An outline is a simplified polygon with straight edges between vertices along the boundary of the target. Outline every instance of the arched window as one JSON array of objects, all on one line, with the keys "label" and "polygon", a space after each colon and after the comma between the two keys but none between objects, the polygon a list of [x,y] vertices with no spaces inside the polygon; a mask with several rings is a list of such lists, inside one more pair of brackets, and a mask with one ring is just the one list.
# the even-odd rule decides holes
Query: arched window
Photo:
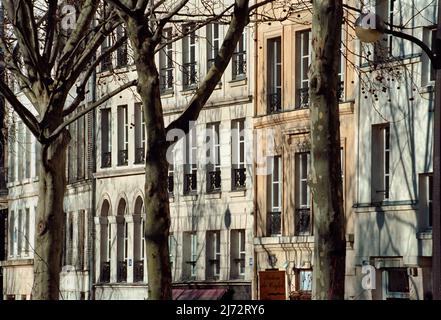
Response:
[{"label": "arched window", "polygon": [[[121,223],[120,219],[117,224],[117,251],[118,263],[117,278],[118,282],[127,282],[127,271],[128,249],[128,224],[124,218]],[[123,217],[126,215],[127,207],[125,199],[121,199],[118,204],[117,211],[117,217]]]},{"label": "arched window", "polygon": [[141,217],[144,213],[144,205],[142,197],[138,196],[135,203],[135,207],[134,214],[136,218],[135,220],[134,231],[134,282],[142,282],[144,277],[144,255],[145,250],[144,227],[144,219]]},{"label": "arched window", "polygon": [[101,225],[100,240],[100,255],[101,267],[100,282],[110,282],[110,270],[111,248],[112,243],[111,238],[111,226],[107,218],[109,214],[110,206],[109,202],[105,199],[101,208],[100,216],[106,218],[105,223]]}]

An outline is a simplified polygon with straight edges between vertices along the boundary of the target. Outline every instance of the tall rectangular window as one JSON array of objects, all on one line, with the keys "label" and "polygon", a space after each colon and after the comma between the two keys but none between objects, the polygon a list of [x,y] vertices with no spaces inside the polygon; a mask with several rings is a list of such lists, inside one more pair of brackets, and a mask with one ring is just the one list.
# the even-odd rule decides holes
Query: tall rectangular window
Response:
[{"label": "tall rectangular window", "polygon": [[296,86],[297,90],[296,101],[296,108],[300,109],[309,107],[309,68],[311,61],[311,54],[312,50],[311,39],[311,30],[304,30],[296,33],[296,45],[297,49],[296,54],[297,83]]},{"label": "tall rectangular window", "polygon": [[30,179],[31,177],[31,160],[32,148],[31,133],[29,129],[27,127],[25,130],[25,177],[26,179]]},{"label": "tall rectangular window", "polygon": [[78,212],[77,227],[77,244],[76,242],[77,250],[77,258],[76,262],[78,271],[79,270],[83,270],[85,266],[85,248],[86,226],[86,211],[84,210],[79,210]]},{"label": "tall rectangular window", "polygon": [[192,127],[186,137],[186,143],[185,154],[186,164],[185,162],[184,191],[185,193],[196,192],[197,188],[197,144],[196,127]]},{"label": "tall rectangular window", "polygon": [[[127,66],[128,62],[128,43],[126,39],[122,44],[117,50],[117,67],[119,68]],[[119,41],[123,38],[125,37],[126,32],[123,26],[121,25],[117,27],[116,32],[116,37],[117,41]]]},{"label": "tall rectangular window", "polygon": [[18,211],[18,215],[17,240],[17,247],[18,255],[20,256],[22,252],[23,246],[23,210],[19,209]]},{"label": "tall rectangular window", "polygon": [[232,190],[242,189],[246,187],[246,177],[245,154],[245,119],[238,119],[232,121],[231,125],[232,133],[232,148],[231,152],[232,156]]},{"label": "tall rectangular window", "polygon": [[[428,56],[424,51],[421,60],[422,80],[421,78],[422,85],[426,86],[434,83],[436,76],[435,70],[433,66],[431,61]],[[436,26],[432,26],[423,28],[423,42],[430,48],[434,51],[435,50],[436,34],[437,30]]]},{"label": "tall rectangular window", "polygon": [[245,274],[246,254],[246,244],[245,229],[237,229],[235,230],[231,230],[231,248],[230,253],[232,261],[231,262],[231,270],[230,275],[231,273],[232,278],[243,278]]},{"label": "tall rectangular window", "polygon": [[9,137],[8,141],[9,151],[9,167],[8,176],[9,174],[8,180],[10,183],[15,182],[16,175],[15,172],[16,164],[17,160],[16,155],[17,155],[16,148],[17,136],[15,123],[12,123],[10,127]]},{"label": "tall rectangular window", "polygon": [[421,226],[425,229],[432,229],[433,209],[433,203],[432,205],[433,197],[433,173],[426,173],[420,174],[419,181],[419,209]]},{"label": "tall rectangular window", "polygon": [[390,127],[387,123],[382,125],[374,125],[372,128],[372,161],[371,165],[372,185],[372,202],[378,202],[390,199],[391,167]]},{"label": "tall rectangular window", "polygon": [[282,56],[281,37],[276,37],[268,40],[267,44],[268,50],[268,56],[267,60],[268,66],[267,105],[268,109],[268,113],[273,113],[281,111],[282,101]]},{"label": "tall rectangular window", "polygon": [[[389,34],[384,34],[374,45],[374,61],[379,62],[383,62],[387,60],[393,53],[393,47],[394,37]],[[377,15],[379,15],[385,23],[392,25],[394,24],[394,0],[377,0],[375,10]]]},{"label": "tall rectangular window", "polygon": [[163,31],[162,45],[164,46],[160,52],[159,56],[160,72],[160,76],[161,92],[165,93],[168,92],[173,91],[174,78],[173,75],[174,71],[173,58],[172,30],[172,28],[168,28]]},{"label": "tall rectangular window", "polygon": [[[101,62],[101,72],[109,71],[112,67],[112,57],[111,53],[107,53]],[[111,45],[111,36],[106,36],[101,46],[101,54],[102,54],[108,50],[108,49]]]},{"label": "tall rectangular window", "polygon": [[35,139],[35,160],[35,176],[38,177],[40,173],[39,172],[41,161],[41,145],[39,141]]},{"label": "tall rectangular window", "polygon": [[30,209],[28,208],[25,209],[24,224],[24,243],[23,250],[25,255],[27,255],[29,254],[30,242]]},{"label": "tall rectangular window", "polygon": [[220,230],[214,231],[207,231],[206,240],[206,247],[207,251],[206,254],[207,262],[206,264],[207,268],[206,270],[208,279],[213,278],[218,278],[220,273],[220,266],[221,252],[220,245],[221,247],[220,234]]},{"label": "tall rectangular window", "polygon": [[220,152],[220,139],[219,135],[220,123],[216,122],[217,123],[209,123],[206,128],[207,134],[207,140],[206,142],[208,146],[207,155],[208,160],[207,173],[208,182],[207,187],[207,191],[210,192],[220,191],[221,187],[221,175]]},{"label": "tall rectangular window", "polygon": [[8,231],[9,237],[9,255],[12,256],[16,255],[15,247],[16,243],[16,228],[15,224],[16,218],[15,213],[12,209],[10,212],[9,219],[9,223],[8,228],[9,226],[9,233]]},{"label": "tall rectangular window", "polygon": [[145,150],[146,134],[145,123],[143,113],[143,108],[141,103],[136,103],[135,106],[135,164],[144,163],[145,159]]},{"label": "tall rectangular window", "polygon": [[104,168],[111,167],[112,163],[112,133],[111,135],[112,130],[111,109],[109,108],[107,109],[102,109],[101,112],[101,167]]},{"label": "tall rectangular window", "polygon": [[128,165],[128,136],[129,130],[128,113],[128,109],[127,104],[123,106],[118,106],[118,115],[117,113],[118,119],[118,165],[123,166]]},{"label": "tall rectangular window", "polygon": [[294,221],[295,221],[295,235],[306,235],[310,234],[311,230],[311,220],[310,205],[311,201],[310,196],[310,188],[308,184],[308,176],[310,168],[310,152],[304,152],[302,153],[297,153],[295,158],[296,164],[296,172],[295,177],[296,181],[295,185],[296,191],[296,205]]},{"label": "tall rectangular window", "polygon": [[232,79],[234,80],[241,79],[246,77],[247,68],[246,49],[246,29],[245,29],[241,36],[241,37],[237,45],[233,54],[232,61]]},{"label": "tall rectangular window", "polygon": [[183,27],[183,32],[185,35],[183,39],[183,84],[184,90],[192,88],[196,86],[197,82],[197,73],[196,50],[196,35],[194,29],[195,25],[191,24]]},{"label": "tall rectangular window", "polygon": [[168,239],[169,251],[170,264],[170,268],[172,272],[172,276],[174,274],[174,270],[176,257],[176,239],[174,235],[175,234],[171,232],[169,235]]},{"label": "tall rectangular window", "polygon": [[207,25],[206,29],[207,35],[207,71],[209,70],[214,63],[214,62],[219,50],[220,39],[219,30],[219,24],[217,23],[212,23]]},{"label": "tall rectangular window", "polygon": [[174,191],[174,176],[176,164],[175,165],[176,157],[176,143],[174,143],[170,148],[168,152],[170,152],[168,155],[169,166],[168,167],[168,191],[170,195],[173,195]]},{"label": "tall rectangular window", "polygon": [[268,236],[277,236],[282,234],[281,226],[282,198],[282,160],[280,156],[276,156],[271,158],[270,164],[272,169],[271,174],[268,176],[269,180],[268,191],[269,189],[269,208],[267,225],[268,231]]},{"label": "tall rectangular window", "polygon": [[23,180],[24,172],[25,150],[26,149],[22,147],[25,146],[25,127],[23,123],[19,121],[18,130],[18,135],[17,139],[18,145],[17,155],[18,161],[17,159],[18,164],[17,169],[17,175],[18,181],[22,181]]},{"label": "tall rectangular window", "polygon": [[77,179],[84,179],[85,177],[85,142],[86,144],[85,137],[85,116],[83,116],[77,120],[76,124],[77,128],[76,133],[76,143],[77,151],[76,149],[77,175]]}]

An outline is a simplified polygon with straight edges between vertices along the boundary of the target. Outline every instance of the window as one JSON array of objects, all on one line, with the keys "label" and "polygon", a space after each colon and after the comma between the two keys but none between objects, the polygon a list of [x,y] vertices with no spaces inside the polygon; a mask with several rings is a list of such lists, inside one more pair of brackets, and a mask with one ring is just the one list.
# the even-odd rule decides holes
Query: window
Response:
[{"label": "window", "polygon": [[[128,44],[126,39],[121,46],[117,49],[117,66],[118,68],[127,66],[128,62]],[[125,31],[124,27],[121,25],[117,27],[116,32],[116,36],[118,42],[121,39],[125,36]]]},{"label": "window", "polygon": [[268,94],[267,99],[268,113],[281,112],[282,91],[282,65],[281,42],[281,37],[276,37],[278,38],[269,39],[267,44],[268,48]]},{"label": "window", "polygon": [[433,209],[432,205],[433,197],[433,173],[426,173],[424,174],[420,174],[419,181],[419,201],[420,221],[423,229],[432,229],[432,223]]},{"label": "window", "polygon": [[[428,85],[434,83],[436,77],[436,73],[431,61],[425,52],[423,52],[421,68],[422,68],[422,85]],[[434,50],[435,50],[436,33],[437,30],[435,25],[431,27],[425,27],[423,30],[423,39],[424,43]]]},{"label": "window", "polygon": [[176,155],[176,143],[174,143],[170,148],[168,152],[170,152],[168,156],[171,158],[168,158],[169,163],[168,170],[168,190],[169,194],[173,195],[174,191],[174,173],[176,165],[175,163]]},{"label": "window", "polygon": [[246,178],[245,155],[245,119],[239,119],[237,120],[233,120],[231,125],[232,131],[232,151],[231,149],[232,157],[232,189],[234,190],[241,189],[246,187]]},{"label": "window", "polygon": [[220,266],[221,252],[220,247],[221,243],[220,238],[220,231],[208,231],[207,234],[206,250],[207,250],[206,254],[207,260],[207,278],[209,279],[218,278],[220,273]]},{"label": "window", "polygon": [[136,103],[135,106],[135,164],[144,163],[145,159],[145,152],[146,134],[145,123],[143,113],[143,108],[141,103]]},{"label": "window", "polygon": [[246,29],[245,29],[241,36],[241,37],[237,45],[233,54],[232,61],[232,79],[235,80],[239,79],[247,77],[246,76],[246,70],[247,72],[246,65],[247,62],[246,57]]},{"label": "window", "polygon": [[184,90],[193,88],[197,83],[197,73],[196,50],[196,35],[194,29],[194,25],[190,24],[183,28],[183,32],[185,35],[183,39],[183,84]]},{"label": "window", "polygon": [[22,163],[26,160],[24,159],[25,153],[25,149],[24,151],[23,146],[25,146],[25,128],[23,123],[19,121],[18,131],[18,135],[17,139],[18,145],[17,155],[18,159],[18,166],[17,171],[18,169],[17,175],[18,181],[22,181],[23,180],[24,172],[24,163]]},{"label": "window", "polygon": [[23,212],[20,208],[18,211],[18,228],[17,237],[18,235],[17,242],[17,249],[18,253],[16,253],[20,256],[22,252],[23,238]]},{"label": "window", "polygon": [[32,146],[31,137],[31,133],[29,129],[27,127],[25,130],[25,177],[26,179],[30,179],[31,177],[31,150]]},{"label": "window", "polygon": [[297,72],[296,76],[297,80],[296,89],[297,87],[296,104],[297,109],[309,108],[309,76],[308,74],[311,61],[311,30],[304,30],[306,31],[296,32],[296,45],[297,49],[296,58],[296,66]]},{"label": "window", "polygon": [[390,172],[391,174],[390,165],[390,128],[388,124],[384,125],[374,125],[372,131],[372,162],[371,166],[372,182],[372,202],[380,202],[385,200],[389,200],[390,196]]},{"label": "window", "polygon": [[118,166],[124,166],[128,165],[128,133],[129,129],[128,118],[128,109],[126,105],[124,106],[119,106],[118,109]]},{"label": "window", "polygon": [[10,126],[10,130],[8,133],[9,137],[8,141],[9,151],[9,168],[8,173],[9,175],[8,180],[10,183],[15,181],[16,175],[15,176],[16,155],[17,154],[15,145],[17,136],[16,131],[16,127],[14,123]]},{"label": "window", "polygon": [[76,139],[77,155],[76,153],[77,159],[77,179],[84,179],[85,177],[85,123],[85,116],[80,117],[76,122],[77,127],[76,134]]},{"label": "window", "polygon": [[207,192],[211,192],[220,191],[221,187],[221,176],[220,153],[220,145],[219,138],[220,140],[219,132],[220,122],[207,124],[206,131],[207,129],[206,144],[208,146],[207,159],[208,157],[207,173],[208,177],[207,182]]},{"label": "window", "polygon": [[409,280],[407,272],[407,268],[391,268],[387,270],[387,286],[386,299],[409,299]]},{"label": "window", "polygon": [[[101,62],[101,72],[109,71],[112,67],[112,56],[110,52],[109,53],[105,55]],[[111,45],[111,38],[110,36],[106,36],[101,46],[101,54],[103,54]]]},{"label": "window", "polygon": [[207,72],[214,63],[214,62],[219,50],[220,37],[219,32],[219,24],[215,23],[212,23],[207,25],[206,29],[207,35]]},{"label": "window", "polygon": [[231,265],[232,269],[230,273],[233,278],[242,278],[245,274],[246,245],[245,244],[245,230],[241,229],[231,230],[231,253],[232,261]]},{"label": "window", "polygon": [[107,248],[106,257],[106,261],[110,263],[111,259],[112,240],[112,225],[109,221],[107,224],[107,245],[106,250]]},{"label": "window", "polygon": [[85,266],[85,261],[84,257],[85,253],[85,241],[86,229],[85,231],[86,226],[85,222],[86,218],[86,211],[84,210],[79,210],[77,215],[77,219],[76,223],[77,227],[77,242],[76,240],[77,251],[76,268],[79,270],[83,270]]},{"label": "window", "polygon": [[111,150],[112,152],[112,144],[111,127],[112,123],[111,118],[111,108],[107,109],[102,109],[101,112],[101,167],[104,168],[111,167],[112,157]]},{"label": "window", "polygon": [[173,61],[173,55],[172,34],[172,29],[168,28],[163,31],[162,45],[164,45],[163,49],[161,50],[159,55],[160,75],[160,84],[161,92],[165,93],[173,90],[173,80],[174,82],[173,74],[174,70]]},{"label": "window", "polygon": [[[388,34],[384,34],[381,39],[374,44],[374,62],[382,62],[386,61],[388,57],[392,56],[393,51],[393,47],[392,45],[394,41],[394,37]],[[376,14],[380,16],[384,22],[388,23],[393,26],[394,20],[394,0],[376,0]]]},{"label": "window", "polygon": [[346,61],[344,51],[345,53],[345,47],[344,43],[346,42],[346,35],[344,27],[344,25],[342,25],[341,39],[340,52],[340,56],[338,69],[339,85],[337,93],[338,101],[341,102],[345,101],[345,87],[344,83],[345,79],[345,65]]},{"label": "window", "polygon": [[169,250],[170,266],[170,270],[172,271],[172,275],[173,273],[175,264],[176,254],[176,238],[175,238],[173,233],[171,232],[169,235],[168,240]]},{"label": "window", "polygon": [[15,226],[15,213],[12,209],[10,212],[9,223],[9,254],[10,256],[14,256],[15,254],[15,245],[16,241]]},{"label": "window", "polygon": [[30,242],[30,209],[28,208],[25,209],[24,226],[24,243],[23,250],[25,255],[27,255],[29,254]]},{"label": "window", "polygon": [[270,162],[272,170],[271,174],[268,176],[269,180],[269,209],[267,226],[269,231],[267,232],[269,236],[278,236],[282,234],[281,226],[282,198],[282,160],[280,156],[276,156],[272,158],[271,157]]},{"label": "window", "polygon": [[74,226],[72,212],[67,212],[65,218],[65,258],[64,265],[72,265],[73,261],[73,245],[74,247],[73,239],[74,237],[73,232],[74,232],[73,228]]},{"label": "window", "polygon": [[308,183],[308,176],[310,168],[310,156],[309,152],[305,152],[301,153],[297,153],[295,158],[296,164],[296,197],[295,222],[295,235],[309,235],[311,231],[310,203],[310,189]]},{"label": "window", "polygon": [[39,175],[39,170],[41,162],[41,145],[39,141],[35,139],[35,176],[38,177]]},{"label": "window", "polygon": [[312,270],[299,270],[298,273],[298,290],[301,291],[312,291]]},{"label": "window", "polygon": [[184,258],[183,273],[183,277],[188,279],[196,279],[197,275],[197,271],[198,249],[198,241],[196,232],[185,232],[184,235],[183,244],[184,250],[183,254]]},{"label": "window", "polygon": [[128,232],[128,224],[126,220],[124,223],[124,247],[123,258],[126,263],[127,263],[128,257],[128,247],[129,243]]},{"label": "window", "polygon": [[187,193],[196,192],[197,188],[197,161],[196,163],[197,155],[196,127],[192,127],[186,137],[185,159],[186,159],[185,169],[184,184],[184,192]]}]

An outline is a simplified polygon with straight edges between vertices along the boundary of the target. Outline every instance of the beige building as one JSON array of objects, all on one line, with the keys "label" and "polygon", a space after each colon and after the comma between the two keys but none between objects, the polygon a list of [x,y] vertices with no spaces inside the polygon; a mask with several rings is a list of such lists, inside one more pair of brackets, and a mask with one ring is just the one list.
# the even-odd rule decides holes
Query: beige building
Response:
[{"label": "beige building", "polygon": [[[314,248],[312,199],[307,181],[310,162],[310,137],[308,83],[308,71],[311,60],[311,34],[310,15],[308,11],[301,11],[296,14],[299,23],[289,22],[258,25],[256,48],[257,54],[256,74],[257,79],[254,127],[258,136],[263,137],[257,145],[256,153],[258,161],[255,170],[255,205],[256,209],[254,250],[255,258],[253,298],[259,299],[260,272],[270,269],[278,269],[286,272],[286,297],[309,299],[312,290],[313,254]],[[352,255],[353,228],[352,209],[354,194],[354,178],[355,146],[354,89],[353,74],[342,54],[340,70],[341,87],[339,109],[340,107],[342,171],[344,186],[344,204],[347,220],[348,258]],[[347,36],[347,28],[342,31],[345,44],[342,48],[344,55],[352,58],[347,48],[353,47]],[[348,268],[347,277],[352,276]]]}]

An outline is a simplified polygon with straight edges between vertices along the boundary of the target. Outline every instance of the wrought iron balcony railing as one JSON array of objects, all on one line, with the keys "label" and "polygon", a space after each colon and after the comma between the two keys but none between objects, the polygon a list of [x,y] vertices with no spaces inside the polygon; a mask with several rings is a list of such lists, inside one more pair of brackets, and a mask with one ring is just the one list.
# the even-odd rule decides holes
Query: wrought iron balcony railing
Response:
[{"label": "wrought iron balcony railing", "polygon": [[197,83],[197,72],[196,68],[197,64],[196,62],[193,62],[189,63],[185,63],[183,66],[183,85],[184,89],[188,89],[196,85]]},{"label": "wrought iron balcony railing", "polygon": [[169,174],[168,179],[168,190],[169,194],[173,194],[174,192],[174,176],[173,174]]},{"label": "wrought iron balcony railing", "polygon": [[268,216],[267,223],[267,235],[270,236],[280,236],[282,231],[281,224],[281,212],[269,212],[267,218]]},{"label": "wrought iron balcony railing", "polygon": [[145,159],[145,151],[144,147],[138,147],[137,149],[136,147],[135,158],[135,164],[137,164],[144,163]]},{"label": "wrought iron balcony railing", "polygon": [[197,191],[197,176],[195,172],[192,172],[194,173],[184,175],[184,193],[189,194],[187,193],[192,193]]},{"label": "wrought iron balcony railing", "polygon": [[310,235],[311,233],[311,214],[310,208],[297,208],[295,212],[295,234],[298,235]]},{"label": "wrought iron balcony railing", "polygon": [[111,167],[112,153],[110,152],[103,152],[102,155],[102,162],[101,166],[102,168],[106,168]]},{"label": "wrought iron balcony railing", "polygon": [[277,113],[282,111],[281,106],[281,93],[279,92],[275,93],[268,94],[267,100],[268,112],[270,114]]},{"label": "wrought iron balcony railing", "polygon": [[246,58],[246,52],[236,52],[233,54],[232,61],[232,72],[233,70],[232,76],[233,80],[244,78],[246,77],[246,73],[247,69],[246,70],[247,65]]},{"label": "wrought iron balcony railing", "polygon": [[309,88],[307,87],[303,87],[305,88],[301,88],[297,89],[297,99],[298,103],[297,104],[296,109],[305,109],[309,108]]},{"label": "wrought iron balcony railing", "polygon": [[134,282],[142,282],[144,279],[144,261],[142,260],[138,261],[135,261],[134,266]]},{"label": "wrought iron balcony railing", "polygon": [[120,166],[124,166],[128,165],[128,150],[119,150],[118,155],[118,165]]},{"label": "wrought iron balcony railing", "polygon": [[242,189],[246,188],[246,168],[239,168],[237,169],[233,169],[233,189],[235,190]]},{"label": "wrought iron balcony railing", "polygon": [[101,267],[100,282],[105,283],[109,283],[110,281],[110,261],[106,261],[108,262],[103,262]]},{"label": "wrought iron balcony railing", "polygon": [[118,268],[117,281],[120,282],[126,282],[127,280],[127,261],[119,261],[118,264]]},{"label": "wrought iron balcony railing", "polygon": [[220,191],[221,189],[221,171],[213,171],[208,173],[208,190],[209,192],[213,192]]}]

